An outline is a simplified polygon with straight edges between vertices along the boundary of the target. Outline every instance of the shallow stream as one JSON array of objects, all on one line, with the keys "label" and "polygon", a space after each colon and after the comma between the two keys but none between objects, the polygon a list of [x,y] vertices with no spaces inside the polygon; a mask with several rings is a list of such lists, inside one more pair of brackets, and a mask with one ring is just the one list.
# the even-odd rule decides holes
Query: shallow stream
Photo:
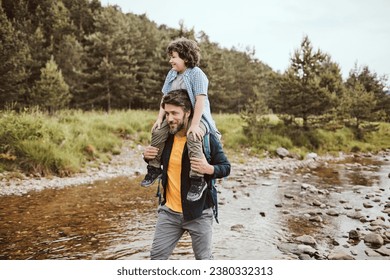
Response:
[{"label": "shallow stream", "polygon": [[[315,169],[306,168],[287,172],[276,170],[263,173],[256,172],[256,166],[232,165],[232,175],[219,183],[219,224],[214,223],[214,258],[219,259],[295,259],[297,256],[291,246],[297,237],[304,235],[311,235],[317,242],[316,249],[322,257],[335,250],[342,250],[353,255],[355,259],[389,259],[389,255],[367,255],[367,247],[363,241],[351,243],[348,237],[348,232],[355,229],[363,233],[372,231],[369,222],[382,216],[383,222],[379,231],[389,231],[390,223],[388,214],[382,212],[390,202],[390,165],[387,157],[358,158],[347,162],[327,164]],[[136,181],[121,177],[107,181],[101,181],[86,185],[30,192],[21,196],[12,195],[0,197],[0,259],[148,259],[156,220],[156,209],[158,201],[155,186],[145,189],[138,186],[141,176]],[[186,233],[175,250],[172,259],[193,259],[190,237]],[[361,213],[365,219],[355,219],[348,216],[356,212]],[[388,243],[383,247],[390,250]],[[331,209],[333,214],[328,214]]]}]

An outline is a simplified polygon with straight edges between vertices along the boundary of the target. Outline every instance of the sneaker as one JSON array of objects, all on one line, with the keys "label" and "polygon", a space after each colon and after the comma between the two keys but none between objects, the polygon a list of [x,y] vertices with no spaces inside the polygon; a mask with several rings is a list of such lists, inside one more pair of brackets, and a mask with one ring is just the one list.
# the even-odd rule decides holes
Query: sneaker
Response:
[{"label": "sneaker", "polygon": [[144,179],[141,183],[140,185],[143,187],[148,187],[152,185],[157,179],[161,177],[162,172],[161,169],[151,166],[148,165],[147,167],[148,171]]},{"label": "sneaker", "polygon": [[203,193],[207,188],[207,184],[204,179],[203,177],[194,177],[190,179],[191,181],[191,186],[187,194],[187,200],[192,202],[197,201],[202,197]]}]

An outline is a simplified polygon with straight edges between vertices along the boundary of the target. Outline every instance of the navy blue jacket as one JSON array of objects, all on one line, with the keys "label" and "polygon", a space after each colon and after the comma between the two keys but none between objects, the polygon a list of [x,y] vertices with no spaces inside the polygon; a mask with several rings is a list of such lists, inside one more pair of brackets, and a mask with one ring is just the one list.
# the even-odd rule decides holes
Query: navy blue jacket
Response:
[{"label": "navy blue jacket", "polygon": [[[203,194],[200,200],[193,202],[189,202],[186,198],[190,185],[190,180],[189,176],[190,168],[190,161],[188,155],[188,150],[186,144],[183,152],[181,176],[181,200],[184,220],[189,221],[197,218],[202,215],[203,210],[214,206],[214,204],[211,193],[212,186],[214,179],[226,177],[230,174],[231,165],[224,153],[220,142],[213,133],[209,135],[210,142],[210,149],[211,159],[209,163],[214,166],[214,175],[205,175],[205,179],[208,185],[207,189]],[[162,205],[164,205],[166,200],[167,174],[168,165],[173,144],[174,135],[169,134],[169,136],[165,144],[162,156],[163,173],[162,174],[162,184],[164,191]]]}]

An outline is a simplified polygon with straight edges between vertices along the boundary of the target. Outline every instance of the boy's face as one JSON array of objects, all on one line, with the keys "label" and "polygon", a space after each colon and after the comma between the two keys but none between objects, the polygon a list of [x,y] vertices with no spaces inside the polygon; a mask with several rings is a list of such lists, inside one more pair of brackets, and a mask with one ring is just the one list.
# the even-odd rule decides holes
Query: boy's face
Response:
[{"label": "boy's face", "polygon": [[179,73],[183,73],[186,69],[185,61],[179,57],[179,55],[177,52],[173,51],[170,56],[170,58],[169,62],[172,66],[173,69]]}]

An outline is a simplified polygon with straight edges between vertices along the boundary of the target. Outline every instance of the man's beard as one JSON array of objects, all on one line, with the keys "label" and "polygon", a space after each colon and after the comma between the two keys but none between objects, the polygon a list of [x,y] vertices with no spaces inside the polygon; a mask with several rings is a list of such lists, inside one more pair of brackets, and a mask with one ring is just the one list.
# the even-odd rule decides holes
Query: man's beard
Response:
[{"label": "man's beard", "polygon": [[177,123],[176,127],[171,128],[171,124],[173,124],[173,122],[170,122],[169,125],[169,133],[174,135],[175,134],[179,131],[181,131],[185,126],[185,117],[183,117],[183,119],[179,122]]}]

